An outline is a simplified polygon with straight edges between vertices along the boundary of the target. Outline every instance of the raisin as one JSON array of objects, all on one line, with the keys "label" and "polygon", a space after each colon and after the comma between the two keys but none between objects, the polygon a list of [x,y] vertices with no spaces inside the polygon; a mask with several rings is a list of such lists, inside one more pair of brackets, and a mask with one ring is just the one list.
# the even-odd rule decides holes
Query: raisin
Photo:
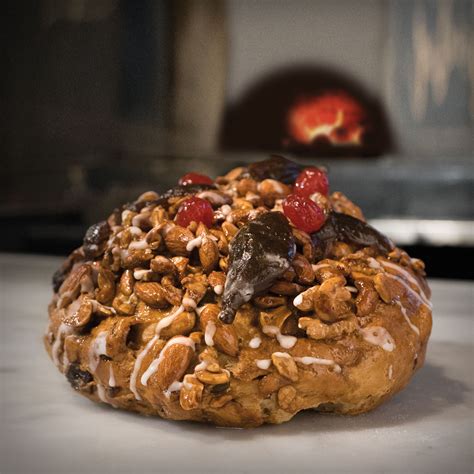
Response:
[{"label": "raisin", "polygon": [[79,364],[73,362],[69,367],[66,374],[67,379],[71,385],[75,390],[80,390],[82,389],[93,380],[92,375],[87,371],[81,370]]},{"label": "raisin", "polygon": [[355,245],[361,247],[372,247],[381,254],[385,254],[389,252],[393,249],[393,244],[388,238],[366,223],[352,216],[341,213],[331,212],[327,218],[325,224],[316,232],[311,235],[312,240],[317,250],[319,259],[325,258],[333,242],[339,241]]},{"label": "raisin", "polygon": [[304,168],[300,165],[279,155],[272,155],[271,158],[249,165],[248,170],[251,177],[257,180],[274,179],[286,184],[292,184],[296,179],[302,170]]},{"label": "raisin", "polygon": [[110,227],[106,221],[102,221],[89,227],[89,228],[86,232],[83,242],[84,251],[86,258],[93,258],[99,256],[103,251],[102,244],[108,239],[110,232]]}]

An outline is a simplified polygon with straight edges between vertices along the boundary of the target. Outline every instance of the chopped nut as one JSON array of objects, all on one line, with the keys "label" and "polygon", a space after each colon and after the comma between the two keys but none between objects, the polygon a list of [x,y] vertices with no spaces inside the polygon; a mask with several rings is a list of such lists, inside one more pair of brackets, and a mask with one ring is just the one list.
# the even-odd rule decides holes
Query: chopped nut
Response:
[{"label": "chopped nut", "polygon": [[133,273],[131,270],[125,270],[120,280],[119,288],[120,292],[124,295],[129,296],[133,293],[134,282]]},{"label": "chopped nut", "polygon": [[254,298],[254,302],[258,307],[263,309],[276,308],[276,307],[286,305],[286,301],[287,301],[286,297],[282,296],[277,296],[266,295],[260,296]]},{"label": "chopped nut", "polygon": [[333,192],[330,197],[330,201],[332,205],[334,211],[346,214],[356,218],[360,220],[365,221],[364,216],[360,208],[347,198],[343,193],[339,192]]},{"label": "chopped nut", "polygon": [[259,323],[262,328],[266,326],[272,326],[277,327],[280,331],[288,318],[292,315],[292,310],[285,306],[280,306],[273,310],[269,311],[261,311],[259,317]]},{"label": "chopped nut", "polygon": [[[150,262],[150,269],[155,273],[159,275],[169,275],[178,276],[178,270],[177,266],[173,262],[173,261],[164,256],[159,255],[153,258]],[[187,259],[185,259],[185,260],[187,265]],[[182,257],[175,257],[178,258],[184,258]]]},{"label": "chopped nut", "polygon": [[352,314],[352,297],[350,291],[345,287],[346,281],[344,277],[335,277],[324,281],[313,295],[314,307],[317,316],[322,320],[331,322],[340,319],[346,318]]},{"label": "chopped nut", "polygon": [[279,373],[283,376],[294,382],[298,380],[298,369],[296,363],[292,357],[288,353],[278,352],[274,352],[271,357],[274,365]]},{"label": "chopped nut", "polygon": [[293,299],[293,305],[300,310],[306,312],[314,310],[314,299],[315,295],[319,289],[319,285],[314,286],[299,294]]},{"label": "chopped nut", "polygon": [[198,408],[201,403],[204,386],[194,375],[189,374],[184,377],[183,386],[180,392],[180,399],[179,397],[180,404],[183,409],[189,411]]},{"label": "chopped nut", "polygon": [[259,390],[261,394],[265,397],[277,391],[279,388],[288,383],[287,379],[283,377],[277,373],[270,373],[262,378],[259,382]]},{"label": "chopped nut", "polygon": [[196,376],[198,380],[205,384],[210,385],[218,385],[227,383],[230,379],[228,371],[223,371],[219,373],[213,373],[206,370],[196,372]]},{"label": "chopped nut", "polygon": [[109,270],[105,268],[101,267],[98,273],[98,288],[96,291],[96,298],[100,303],[108,305],[111,304],[115,294],[115,278],[113,273]]},{"label": "chopped nut", "polygon": [[314,261],[316,253],[315,250],[314,245],[310,236],[310,235],[303,231],[292,227],[292,232],[296,242],[302,248],[304,256],[310,263]]},{"label": "chopped nut", "polygon": [[343,335],[351,334],[359,328],[357,318],[353,315],[346,319],[330,324],[328,324],[317,319],[306,317],[299,318],[298,325],[301,329],[305,330],[308,337],[317,340],[334,339]]},{"label": "chopped nut", "polygon": [[209,406],[212,408],[221,408],[223,407],[234,398],[229,394],[225,394],[221,396],[216,398],[215,398],[210,401]]},{"label": "chopped nut", "polygon": [[292,265],[296,272],[298,282],[305,285],[309,285],[313,283],[315,276],[312,266],[308,260],[301,254],[297,253],[292,261]]},{"label": "chopped nut", "polygon": [[296,295],[300,293],[304,290],[304,287],[296,283],[286,282],[288,281],[279,280],[273,284],[270,288],[270,292],[280,295],[288,295],[286,296]]},{"label": "chopped nut", "polygon": [[284,410],[290,410],[292,404],[296,397],[297,392],[295,388],[291,385],[287,385],[279,389],[277,397],[279,406]]},{"label": "chopped nut", "polygon": [[358,294],[355,301],[358,316],[365,316],[375,311],[377,304],[379,301],[379,296],[374,286],[372,279],[368,277],[365,277],[355,281],[354,284],[358,290]]},{"label": "chopped nut", "polygon": [[265,179],[258,184],[258,190],[266,205],[273,208],[276,199],[284,198],[291,192],[291,188],[285,184],[273,179]]}]

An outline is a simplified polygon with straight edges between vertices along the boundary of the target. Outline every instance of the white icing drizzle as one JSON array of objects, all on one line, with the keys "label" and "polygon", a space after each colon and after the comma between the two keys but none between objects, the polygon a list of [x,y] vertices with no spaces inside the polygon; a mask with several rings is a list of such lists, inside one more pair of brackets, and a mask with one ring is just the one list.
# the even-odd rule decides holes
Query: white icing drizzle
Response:
[{"label": "white icing drizzle", "polygon": [[116,386],[116,382],[114,373],[113,368],[111,363],[109,366],[109,379],[108,383],[110,387],[114,387]]},{"label": "white icing drizzle", "polygon": [[108,331],[101,331],[93,340],[90,345],[89,352],[89,368],[92,374],[94,373],[100,361],[100,355],[107,355],[107,345],[106,340],[108,335]]},{"label": "white icing drizzle", "polygon": [[310,356],[304,356],[302,357],[294,357],[294,360],[301,363],[305,365],[309,365],[316,364],[320,365],[333,366],[334,371],[338,373],[342,372],[341,371],[341,368],[334,360],[314,357]]},{"label": "white icing drizzle", "polygon": [[[424,292],[418,281],[407,271],[400,266],[392,263],[391,262],[381,261],[382,265],[392,269],[401,274],[411,283],[416,286],[420,293],[420,297],[424,300],[426,304],[431,305],[430,301]],[[386,273],[389,275],[391,274]]]},{"label": "white icing drizzle", "polygon": [[399,300],[395,300],[395,302],[399,307],[401,311],[401,312],[411,329],[418,335],[420,335],[420,332],[418,328],[413,324],[408,316],[407,311]]},{"label": "white icing drizzle", "polygon": [[132,219],[131,224],[132,222],[132,226],[138,227],[148,219],[149,219],[150,215],[150,213],[148,212],[143,212],[143,209],[142,212],[139,214],[135,215]]},{"label": "white icing drizzle", "polygon": [[80,292],[83,293],[92,293],[94,290],[94,285],[92,279],[88,274],[81,279]]},{"label": "white icing drizzle", "polygon": [[176,317],[184,311],[184,306],[182,305],[177,308],[177,309],[167,316],[158,322],[155,331],[155,333],[158,337],[162,330],[172,324],[172,323]]},{"label": "white icing drizzle", "polygon": [[130,380],[130,389],[134,395],[137,400],[143,400],[137,391],[136,386],[136,380],[143,360],[151,348],[159,338],[159,336],[155,334],[151,340],[147,344],[137,357],[134,365]]},{"label": "white icing drizzle", "polygon": [[106,396],[105,389],[101,384],[97,383],[97,393],[99,397],[100,400],[105,403],[108,403],[108,400]]},{"label": "white icing drizzle", "polygon": [[77,313],[78,312],[81,306],[82,302],[82,298],[80,298],[75,300],[67,307],[66,312],[66,313],[69,318],[73,318],[76,312]]},{"label": "white icing drizzle", "polygon": [[164,357],[166,350],[173,345],[179,344],[191,347],[194,352],[195,347],[195,343],[191,338],[182,336],[178,336],[169,340],[160,352],[159,357],[153,360],[150,365],[147,369],[142,375],[140,380],[142,385],[146,386],[149,379],[157,370],[162,361]]},{"label": "white icing drizzle", "polygon": [[302,304],[303,300],[303,294],[301,293],[295,297],[293,301],[293,305],[297,307],[298,306]]},{"label": "white icing drizzle", "polygon": [[195,366],[194,371],[195,372],[206,370],[206,369],[209,364],[209,362],[205,360]]},{"label": "white icing drizzle", "polygon": [[259,368],[263,370],[268,370],[272,362],[270,359],[257,359],[255,362],[258,368]]},{"label": "white icing drizzle", "polygon": [[385,275],[389,278],[393,279],[402,284],[407,291],[417,299],[420,304],[425,306],[429,309],[431,310],[432,306],[431,302],[428,300],[422,295],[418,293],[403,280],[402,278],[392,274],[386,272]]},{"label": "white icing drizzle", "polygon": [[209,190],[207,191],[203,191],[198,194],[197,193],[197,197],[208,200],[212,203],[210,204],[219,205],[223,205],[226,203],[227,199],[216,191]]},{"label": "white icing drizzle", "polygon": [[128,227],[128,232],[129,230],[130,234],[137,236],[142,234],[143,232],[139,227],[135,226],[132,226]]},{"label": "white icing drizzle", "polygon": [[195,248],[199,248],[202,244],[202,240],[203,240],[202,236],[197,236],[197,237],[188,242],[186,246],[186,250],[189,252],[190,252]]},{"label": "white icing drizzle", "polygon": [[214,291],[216,295],[222,295],[224,287],[222,287],[224,286],[219,284],[214,287]]},{"label": "white icing drizzle", "polygon": [[127,220],[128,216],[132,214],[133,213],[129,210],[127,209],[123,211],[121,215],[121,221],[123,222]]},{"label": "white icing drizzle", "polygon": [[365,328],[361,329],[360,332],[364,340],[369,343],[380,347],[384,350],[388,352],[392,352],[395,348],[395,343],[392,337],[386,329],[382,327],[378,326],[372,326]]},{"label": "white icing drizzle", "polygon": [[225,204],[215,211],[214,216],[216,220],[225,220],[228,215],[232,212],[232,209],[230,205],[226,204]]},{"label": "white icing drizzle", "polygon": [[197,304],[196,303],[193,299],[188,297],[184,297],[182,301],[182,305],[187,308],[197,309],[196,308]]},{"label": "white icing drizzle", "polygon": [[329,264],[313,264],[312,267],[313,271],[316,271],[320,269],[321,268],[331,267],[331,265]]},{"label": "white icing drizzle", "polygon": [[256,349],[260,347],[261,343],[262,342],[260,337],[257,336],[257,337],[252,338],[249,342],[249,347],[253,349]]},{"label": "white icing drizzle", "polygon": [[107,395],[105,388],[99,383],[97,383],[97,393],[99,397],[100,400],[105,403],[108,404],[112,405],[115,408],[117,408],[117,405],[113,403]]},{"label": "white icing drizzle", "polygon": [[393,367],[391,364],[388,369],[388,376],[389,380],[392,380],[393,374]]},{"label": "white icing drizzle", "polygon": [[66,323],[61,323],[57,331],[55,340],[53,344],[51,349],[52,353],[52,357],[54,364],[58,367],[60,367],[59,354],[61,348],[61,344],[65,336],[72,334],[73,330],[71,326],[64,324]]},{"label": "white icing drizzle", "polygon": [[277,357],[286,358],[291,358],[291,355],[285,352],[275,352],[271,355],[273,356],[273,355]]},{"label": "white icing drizzle", "polygon": [[368,257],[369,267],[370,267],[374,269],[383,270],[383,268],[377,260],[372,257]]},{"label": "white icing drizzle", "polygon": [[164,392],[165,396],[170,399],[171,393],[178,391],[180,391],[184,384],[184,383],[179,381],[175,381],[170,384],[170,385]]},{"label": "white icing drizzle", "polygon": [[164,318],[157,323],[155,327],[155,334],[151,340],[147,344],[143,350],[137,357],[135,361],[134,367],[131,375],[130,382],[130,389],[135,396],[136,400],[142,400],[136,389],[136,381],[142,362],[144,358],[157,340],[159,339],[160,332],[165,328],[168,327],[179,314],[184,311],[184,307],[180,306],[174,311],[169,315]]},{"label": "white icing drizzle", "polygon": [[136,280],[140,280],[144,278],[147,275],[154,272],[150,271],[152,270],[144,269],[137,269],[136,271],[135,269],[133,275]]},{"label": "white icing drizzle", "polygon": [[206,326],[204,337],[205,342],[207,346],[214,346],[214,342],[213,338],[215,334],[216,330],[216,326],[214,322],[213,321],[209,321]]},{"label": "white icing drizzle", "polygon": [[274,326],[267,325],[262,327],[263,332],[268,335],[275,335],[279,343],[283,348],[288,349],[292,348],[297,342],[297,338],[293,336],[286,335],[282,335],[278,327]]},{"label": "white icing drizzle", "polygon": [[143,250],[148,248],[149,246],[148,241],[147,243],[146,239],[144,239],[140,240],[134,241],[130,243],[128,249],[131,250]]}]

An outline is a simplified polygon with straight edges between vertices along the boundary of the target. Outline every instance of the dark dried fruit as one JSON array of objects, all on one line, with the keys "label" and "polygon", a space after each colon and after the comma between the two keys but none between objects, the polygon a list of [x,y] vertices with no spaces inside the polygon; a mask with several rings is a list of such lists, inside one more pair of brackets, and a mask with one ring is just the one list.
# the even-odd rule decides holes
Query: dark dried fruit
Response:
[{"label": "dark dried fruit", "polygon": [[266,179],[274,179],[286,184],[292,184],[304,168],[300,165],[279,155],[272,155],[271,158],[249,165],[248,170],[252,178],[260,181]]},{"label": "dark dried fruit", "polygon": [[93,378],[91,374],[87,371],[81,370],[79,364],[73,362],[69,367],[66,374],[67,379],[71,385],[75,390],[80,390],[85,387],[88,383],[92,382]]},{"label": "dark dried fruit", "polygon": [[83,256],[81,250],[82,249],[75,249],[69,256],[55,272],[52,278],[52,284],[54,292],[57,292],[71,270],[74,264],[75,263],[80,260],[83,260]]},{"label": "dark dried fruit", "polygon": [[222,302],[222,310],[219,316],[224,323],[232,323],[238,308],[253,297],[253,295],[267,289],[288,269],[296,251],[296,247],[290,225],[281,212],[269,212],[243,226],[231,242],[229,257],[229,269],[224,290]]},{"label": "dark dried fruit", "polygon": [[57,269],[53,275],[52,280],[52,284],[54,292],[57,292],[64,281],[68,273],[68,272],[67,268],[63,267],[61,267]]},{"label": "dark dried fruit", "polygon": [[229,389],[230,385],[231,384],[227,382],[227,383],[215,385],[211,388],[211,393],[216,394],[221,394],[225,392]]},{"label": "dark dried fruit", "polygon": [[366,223],[349,215],[335,212],[331,212],[327,218],[326,222],[320,230],[312,234],[311,237],[317,251],[319,259],[325,258],[330,250],[331,244],[336,241],[340,241],[362,247],[372,247],[382,254],[390,252],[394,247],[392,242],[388,238]]},{"label": "dark dried fruit", "polygon": [[107,240],[109,238],[110,230],[109,224],[105,221],[102,221],[91,226],[87,231],[84,238],[83,243],[84,253],[87,258],[95,258],[103,253],[103,245]]}]

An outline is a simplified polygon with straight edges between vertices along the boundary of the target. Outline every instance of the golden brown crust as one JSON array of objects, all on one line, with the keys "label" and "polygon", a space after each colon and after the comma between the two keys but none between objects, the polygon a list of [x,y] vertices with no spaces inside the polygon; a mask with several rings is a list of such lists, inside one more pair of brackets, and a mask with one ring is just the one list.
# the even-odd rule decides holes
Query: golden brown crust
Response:
[{"label": "golden brown crust", "polygon": [[[124,409],[171,419],[203,421],[218,425],[249,427],[286,421],[304,409],[355,415],[372,409],[406,386],[414,371],[422,366],[431,329],[431,311],[423,264],[398,248],[385,255],[344,242],[334,242],[325,259],[316,261],[317,252],[309,235],[293,228],[298,251],[289,270],[263,294],[259,294],[240,308],[232,325],[223,324],[218,318],[228,264],[229,243],[241,227],[263,212],[281,209],[281,199],[291,191],[291,186],[271,179],[255,181],[241,167],[216,180],[218,189],[200,194],[214,205],[215,224],[210,228],[192,223],[185,229],[172,221],[184,197],[171,197],[165,207],[152,191],[88,232],[84,246],[74,252],[55,277],[56,290],[49,308],[50,320],[44,343],[49,354],[77,391],[91,399]],[[363,219],[361,210],[340,193],[335,193],[325,201],[327,213],[332,209]]]}]

